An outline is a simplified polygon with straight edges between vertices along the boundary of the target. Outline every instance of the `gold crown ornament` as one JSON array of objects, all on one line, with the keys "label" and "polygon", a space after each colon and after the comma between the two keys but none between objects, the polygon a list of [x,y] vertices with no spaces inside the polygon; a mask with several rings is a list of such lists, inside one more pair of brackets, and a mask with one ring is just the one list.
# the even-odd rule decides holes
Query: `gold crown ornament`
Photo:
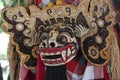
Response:
[{"label": "gold crown ornament", "polygon": [[[61,28],[63,29],[67,27],[71,27],[69,29],[73,32],[75,36],[78,40],[79,45],[82,50],[84,56],[91,64],[102,66],[107,64],[109,60],[109,54],[108,52],[110,45],[109,41],[112,34],[113,29],[112,28],[115,22],[115,14],[111,4],[111,0],[82,0],[77,7],[73,5],[63,4],[60,2],[56,3],[59,5],[54,5],[50,2],[49,7],[42,9],[34,5],[29,6],[29,9],[25,9],[25,8],[21,6],[15,7],[11,7],[3,9],[2,12],[3,22],[2,27],[3,31],[4,31],[10,35],[10,41],[14,46],[16,48],[12,49],[17,52],[19,56],[22,65],[23,63],[27,68],[31,69],[35,68],[36,64],[37,53],[41,42],[40,36],[42,35],[43,31],[48,31],[43,29],[45,29],[52,30],[49,35],[54,35],[55,32],[56,36],[56,37],[52,38],[54,40],[58,35],[56,34],[60,34],[61,33],[55,31],[60,28],[62,32]],[[65,42],[66,38],[64,38],[61,42]],[[56,45],[51,43],[52,47]],[[47,37],[43,37],[42,40],[45,38]],[[72,59],[71,57],[68,61]],[[46,65],[48,64],[45,61]],[[45,44],[41,44],[44,45],[45,47]],[[66,31],[70,32],[67,30],[66,30]],[[52,65],[55,66],[57,65]]]}]

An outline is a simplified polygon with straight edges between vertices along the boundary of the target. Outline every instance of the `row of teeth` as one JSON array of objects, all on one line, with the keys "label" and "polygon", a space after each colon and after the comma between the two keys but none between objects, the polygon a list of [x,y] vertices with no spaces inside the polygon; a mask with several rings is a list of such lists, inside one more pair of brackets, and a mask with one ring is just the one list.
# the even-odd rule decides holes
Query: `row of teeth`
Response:
[{"label": "row of teeth", "polygon": [[[76,56],[74,55],[68,59],[66,59],[68,60],[64,62],[52,63],[54,64],[46,63],[47,62],[43,63],[48,66],[57,66],[65,64],[70,61]],[[50,59],[45,59],[42,61],[48,61],[49,63]],[[59,59],[55,59],[58,60],[58,61],[61,60],[61,58],[57,58]],[[56,60],[54,59],[50,61],[54,61]]]},{"label": "row of teeth", "polygon": [[68,48],[68,49],[61,52],[54,53],[50,53],[49,55],[49,53],[45,53],[41,52],[41,59],[44,60],[53,61],[57,60],[61,60],[61,58],[55,59],[43,59],[42,56],[47,56],[52,55],[50,56],[55,55],[60,55],[60,53],[62,57],[65,62],[67,58],[68,57],[74,54],[75,54],[75,49],[71,48],[73,49]]},{"label": "row of teeth", "polygon": [[48,61],[60,61],[61,59],[62,58],[58,58],[56,59],[43,59],[41,60]]}]

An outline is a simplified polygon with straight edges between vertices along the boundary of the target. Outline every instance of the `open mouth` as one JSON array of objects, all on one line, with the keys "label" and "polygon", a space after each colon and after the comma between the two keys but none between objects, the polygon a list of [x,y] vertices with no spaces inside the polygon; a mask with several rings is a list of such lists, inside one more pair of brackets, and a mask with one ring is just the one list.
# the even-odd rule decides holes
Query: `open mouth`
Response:
[{"label": "open mouth", "polygon": [[45,65],[52,66],[56,66],[60,65],[65,64],[74,58],[76,54],[77,49],[74,44],[70,44],[68,45],[63,47],[57,48],[40,48],[39,51],[41,58],[41,59],[44,63]]}]

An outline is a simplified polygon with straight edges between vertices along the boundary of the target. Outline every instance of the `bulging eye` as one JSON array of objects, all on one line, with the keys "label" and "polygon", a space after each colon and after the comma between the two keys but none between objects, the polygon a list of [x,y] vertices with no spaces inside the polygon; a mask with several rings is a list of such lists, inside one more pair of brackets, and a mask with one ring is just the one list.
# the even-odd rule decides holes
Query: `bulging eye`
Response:
[{"label": "bulging eye", "polygon": [[65,44],[69,43],[69,36],[65,35],[67,34],[61,34],[63,35],[59,35],[57,41],[59,41],[57,42],[61,44]]}]

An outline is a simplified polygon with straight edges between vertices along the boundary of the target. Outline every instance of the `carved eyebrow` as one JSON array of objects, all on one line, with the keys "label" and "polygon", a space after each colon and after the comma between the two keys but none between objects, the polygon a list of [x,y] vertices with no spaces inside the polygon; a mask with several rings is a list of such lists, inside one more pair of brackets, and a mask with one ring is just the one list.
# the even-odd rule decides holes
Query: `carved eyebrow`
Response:
[{"label": "carved eyebrow", "polygon": [[72,28],[68,27],[66,28],[59,29],[61,28],[57,29],[59,32],[60,33],[66,32],[69,33],[69,34],[72,38],[74,36],[74,32],[73,32]]}]

